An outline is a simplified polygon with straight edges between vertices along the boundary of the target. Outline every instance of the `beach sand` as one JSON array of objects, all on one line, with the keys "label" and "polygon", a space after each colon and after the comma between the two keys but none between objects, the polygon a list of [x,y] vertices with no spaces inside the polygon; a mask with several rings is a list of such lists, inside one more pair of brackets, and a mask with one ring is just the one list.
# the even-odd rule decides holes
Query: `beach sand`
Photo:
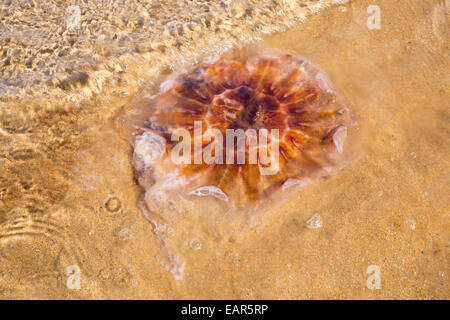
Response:
[{"label": "beach sand", "polygon": [[[116,64],[88,65],[82,70],[91,77],[85,81],[82,74],[68,82],[63,79],[55,86],[40,86],[16,93],[10,88],[2,92],[0,120],[0,298],[5,299],[30,298],[187,299],[450,299],[449,216],[449,73],[449,4],[444,1],[388,0],[358,0],[322,8],[289,28],[275,28],[261,38],[264,45],[304,56],[322,68],[336,88],[345,95],[360,122],[363,145],[363,157],[335,179],[323,181],[298,192],[271,215],[264,227],[218,240],[213,231],[175,230],[182,236],[172,241],[178,245],[169,254],[137,204],[142,191],[134,177],[131,146],[119,133],[115,119],[143,85],[157,78],[154,74],[169,73],[166,69],[173,56],[167,53],[158,69],[146,72],[134,54],[122,61],[113,54],[111,60]],[[366,11],[372,5],[379,6],[381,22],[379,28],[368,28],[367,20],[376,11]],[[174,268],[183,275],[177,280],[173,272]]]}]

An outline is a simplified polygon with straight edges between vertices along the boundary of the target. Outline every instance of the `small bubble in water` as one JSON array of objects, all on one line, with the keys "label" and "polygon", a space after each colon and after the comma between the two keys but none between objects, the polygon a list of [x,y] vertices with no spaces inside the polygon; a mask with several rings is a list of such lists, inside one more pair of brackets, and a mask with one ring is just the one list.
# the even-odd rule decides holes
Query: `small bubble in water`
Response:
[{"label": "small bubble in water", "polygon": [[321,216],[317,213],[316,212],[306,223],[307,227],[311,229],[314,229],[321,228],[323,224],[322,221]]},{"label": "small bubble in water", "polygon": [[341,12],[346,12],[347,10],[348,9],[344,6],[339,6],[338,10]]},{"label": "small bubble in water", "polygon": [[112,197],[108,199],[105,204],[106,209],[110,212],[116,212],[120,210],[121,206],[121,201],[116,197]]},{"label": "small bubble in water", "polygon": [[132,239],[133,237],[131,230],[127,228],[122,229],[119,233],[119,239],[123,241],[125,240]]},{"label": "small bubble in water", "polygon": [[412,158],[416,159],[417,156],[415,152],[411,152],[410,154]]},{"label": "small bubble in water", "polygon": [[407,219],[406,222],[407,225],[410,229],[415,230],[416,226],[416,222],[415,221],[411,219]]},{"label": "small bubble in water", "polygon": [[190,244],[189,244],[191,248],[191,249],[196,250],[200,250],[202,247],[201,242],[196,238],[194,238],[190,240]]}]

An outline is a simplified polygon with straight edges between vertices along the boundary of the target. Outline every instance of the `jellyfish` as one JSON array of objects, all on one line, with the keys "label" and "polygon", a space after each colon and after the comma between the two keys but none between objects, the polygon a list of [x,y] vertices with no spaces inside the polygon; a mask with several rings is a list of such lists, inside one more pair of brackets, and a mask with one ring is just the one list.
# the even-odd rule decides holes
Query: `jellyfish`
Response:
[{"label": "jellyfish", "polygon": [[325,73],[308,60],[295,54],[259,48],[255,49],[244,48],[230,51],[213,61],[201,63],[169,76],[161,82],[157,90],[144,89],[125,109],[118,122],[123,133],[133,146],[133,159],[137,180],[144,190],[141,206],[147,213],[159,215],[167,220],[183,219],[191,215],[201,215],[228,224],[232,217],[243,217],[244,224],[251,225],[252,216],[283,202],[291,194],[312,183],[333,176],[356,160],[359,147],[359,132],[358,123],[346,99],[333,87]]}]

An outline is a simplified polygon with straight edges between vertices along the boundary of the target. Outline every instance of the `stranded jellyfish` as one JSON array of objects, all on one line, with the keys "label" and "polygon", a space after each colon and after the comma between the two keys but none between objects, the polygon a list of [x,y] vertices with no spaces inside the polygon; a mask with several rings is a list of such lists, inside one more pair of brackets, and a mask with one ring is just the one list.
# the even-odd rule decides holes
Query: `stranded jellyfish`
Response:
[{"label": "stranded jellyfish", "polygon": [[145,90],[126,108],[118,123],[134,147],[133,159],[139,183],[146,190],[142,203],[146,211],[164,215],[185,215],[186,211],[199,212],[195,207],[196,203],[204,201],[203,210],[208,216],[238,211],[243,208],[246,213],[256,208],[267,208],[268,203],[279,203],[289,191],[296,190],[315,180],[330,176],[350,163],[356,156],[358,129],[348,103],[331,85],[326,75],[309,61],[296,55],[262,50],[257,52],[244,49],[227,53],[215,61],[198,65],[181,73],[174,74],[162,82],[156,93]]}]

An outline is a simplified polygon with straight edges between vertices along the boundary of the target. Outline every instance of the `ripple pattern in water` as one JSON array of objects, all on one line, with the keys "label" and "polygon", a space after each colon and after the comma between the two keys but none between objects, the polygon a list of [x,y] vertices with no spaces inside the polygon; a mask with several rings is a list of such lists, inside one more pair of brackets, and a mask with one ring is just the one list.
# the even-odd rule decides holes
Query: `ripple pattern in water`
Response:
[{"label": "ripple pattern in water", "polygon": [[142,67],[141,75],[163,72],[176,63],[195,60],[200,50],[221,52],[236,42],[252,40],[262,34],[275,32],[303,19],[312,12],[333,3],[343,3],[347,0],[325,0],[321,1],[303,0],[275,0],[271,1],[249,0],[182,1],[174,0],[163,1],[159,0],[132,1],[124,0],[99,0],[79,3],[70,7],[64,3],[44,2],[24,0],[16,1],[7,0],[2,2],[0,9],[2,20],[0,27],[0,83],[0,98],[29,97],[54,95],[62,97],[72,90],[88,87],[82,94],[100,93],[109,81],[121,81],[121,75],[137,64]]}]

